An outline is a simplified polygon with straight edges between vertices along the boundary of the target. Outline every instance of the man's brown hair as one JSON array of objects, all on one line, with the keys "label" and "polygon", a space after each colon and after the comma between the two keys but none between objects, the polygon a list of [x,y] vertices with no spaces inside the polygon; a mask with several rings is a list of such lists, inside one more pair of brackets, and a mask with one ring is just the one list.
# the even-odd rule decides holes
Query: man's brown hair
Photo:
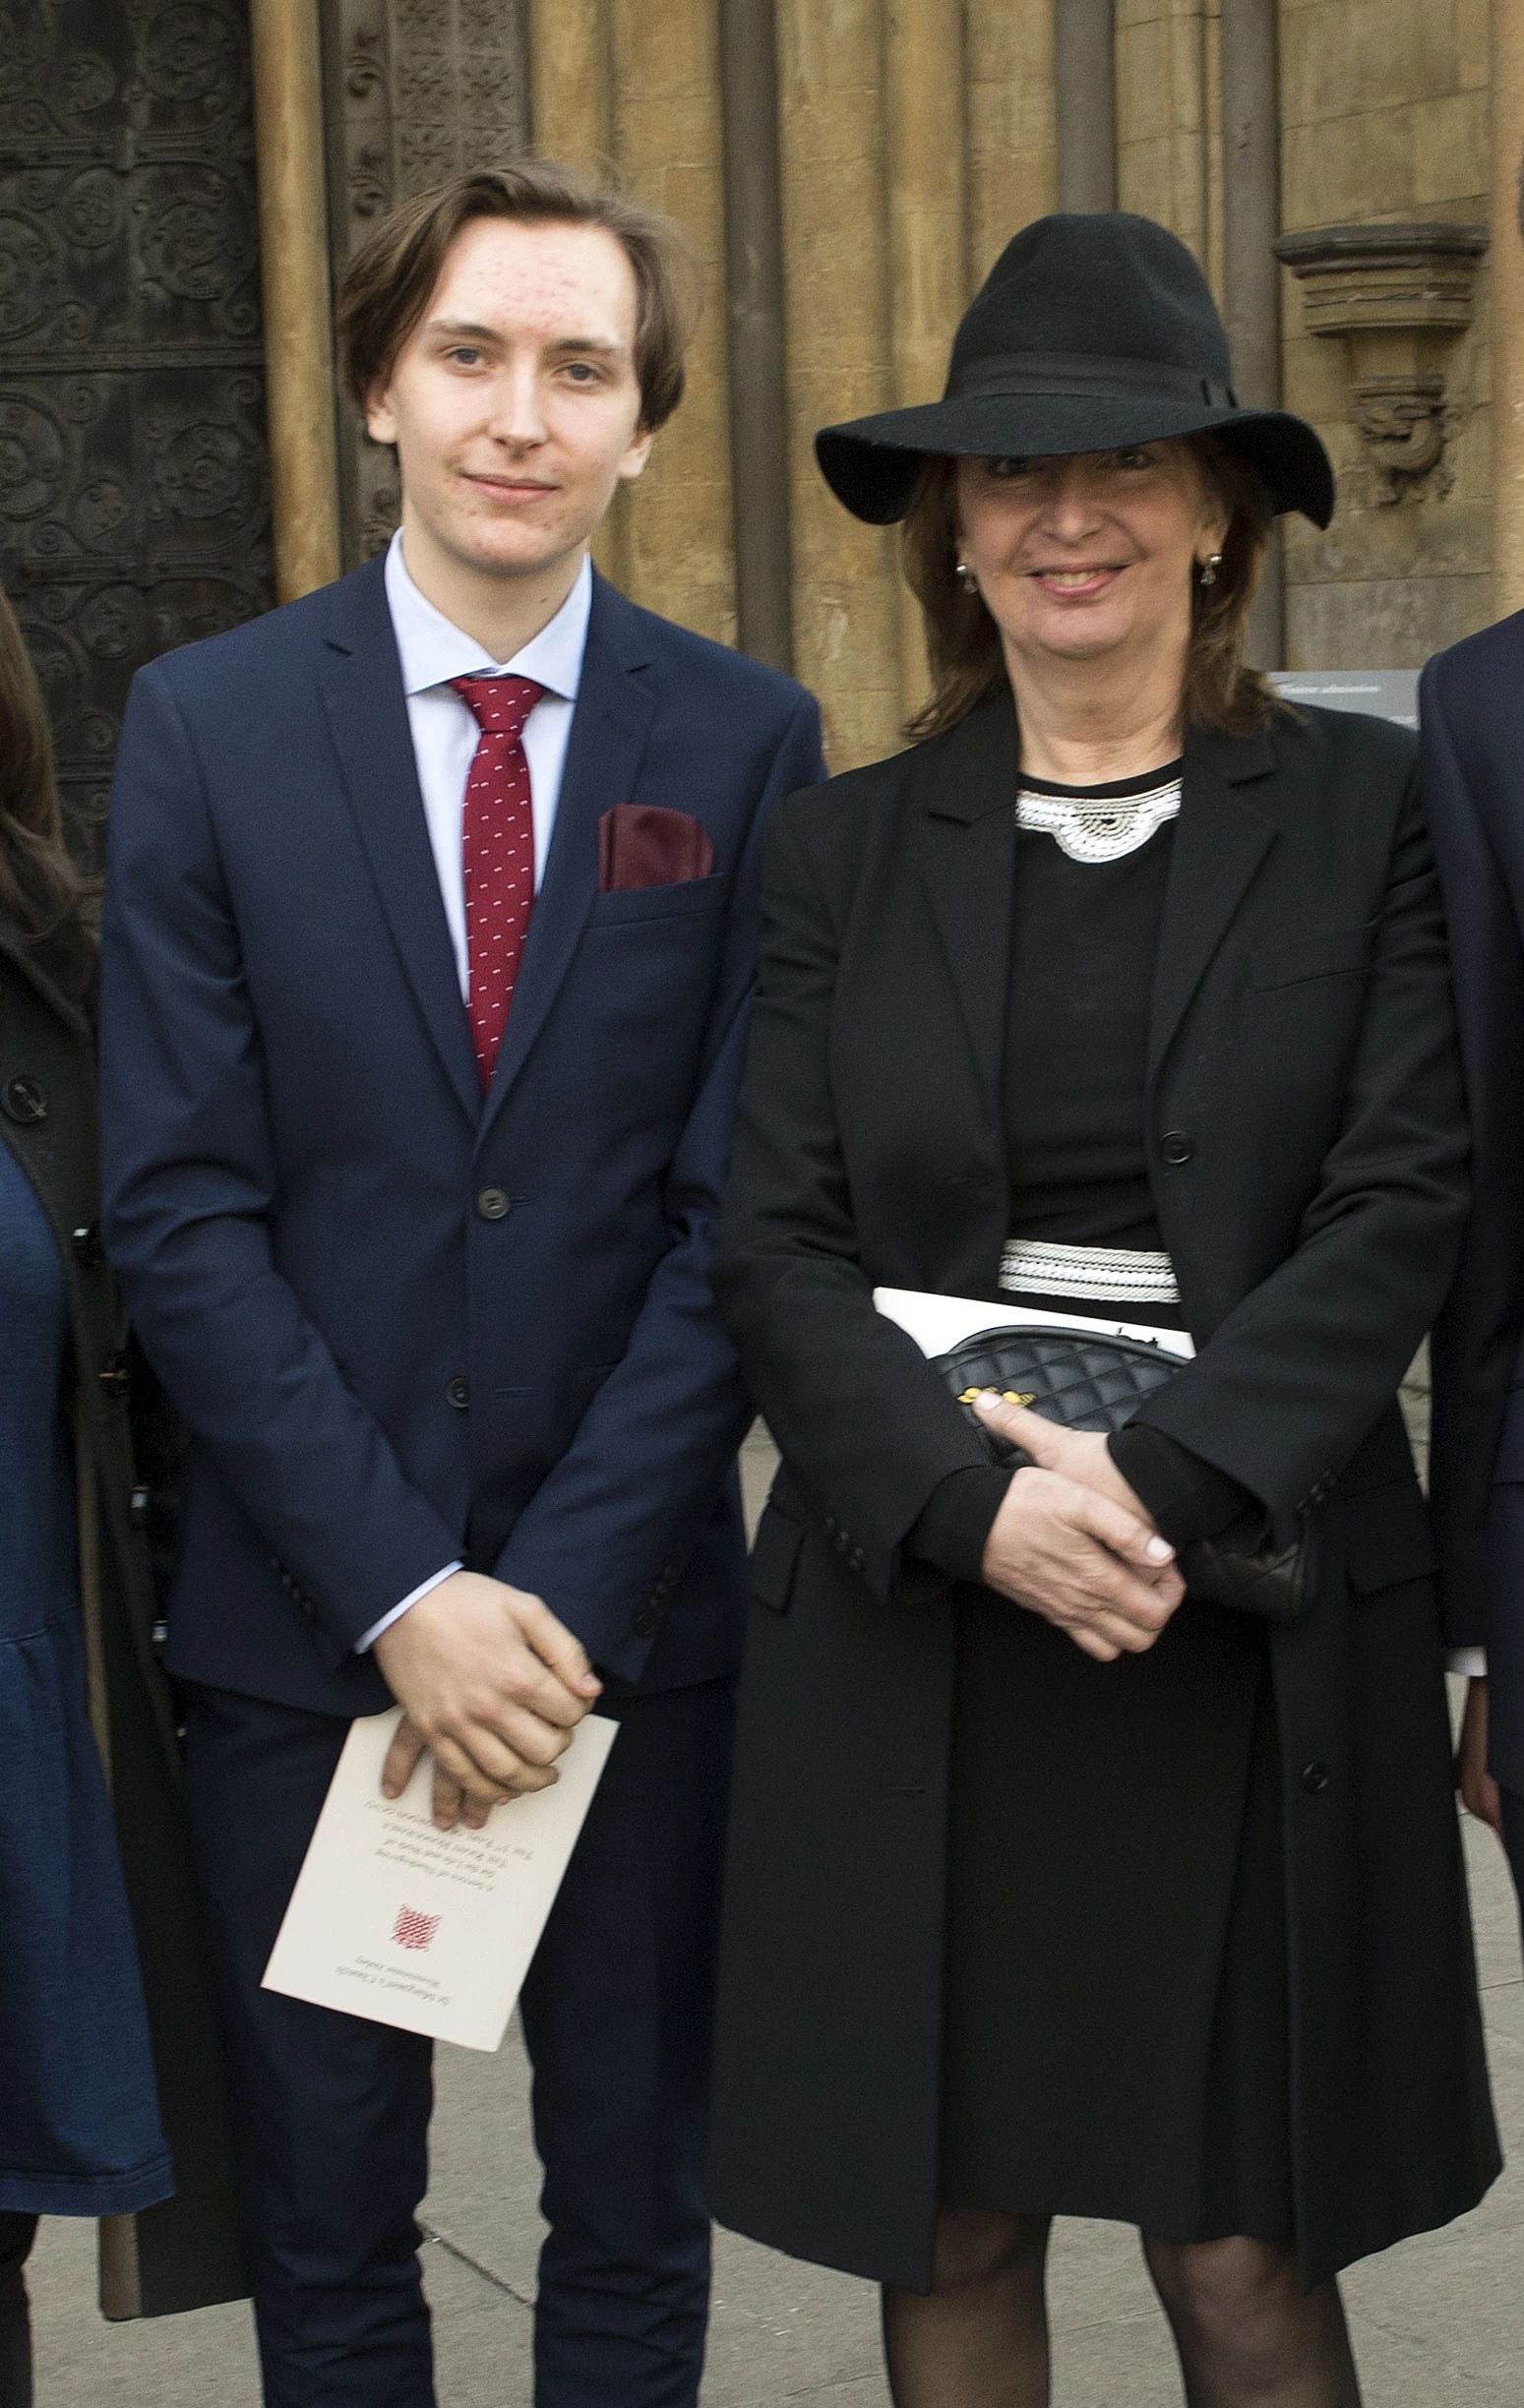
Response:
[{"label": "man's brown hair", "polygon": [[[1273,512],[1258,474],[1244,457],[1210,433],[1186,438],[1203,480],[1228,516],[1228,528],[1214,581],[1193,588],[1191,635],[1186,663],[1184,703],[1186,725],[1239,735],[1257,732],[1284,708],[1263,676],[1245,662],[1250,608],[1261,570]],[[922,607],[933,685],[932,696],[907,724],[905,735],[917,741],[945,732],[1006,683],[1000,632],[980,594],[965,590],[957,575],[956,461],[939,454],[927,459],[902,529],[902,562],[907,581]]]},{"label": "man's brown hair", "polygon": [[504,218],[521,223],[595,226],[620,241],[635,275],[638,299],[635,363],[641,398],[640,427],[654,432],[673,414],[684,391],[686,349],[700,311],[698,255],[682,226],[611,185],[597,182],[575,167],[555,161],[519,161],[506,167],[471,171],[402,204],[389,214],[348,263],[338,286],[335,316],[343,386],[360,410],[389,381],[397,356],[421,319],[451,248],[465,225],[482,218]]}]

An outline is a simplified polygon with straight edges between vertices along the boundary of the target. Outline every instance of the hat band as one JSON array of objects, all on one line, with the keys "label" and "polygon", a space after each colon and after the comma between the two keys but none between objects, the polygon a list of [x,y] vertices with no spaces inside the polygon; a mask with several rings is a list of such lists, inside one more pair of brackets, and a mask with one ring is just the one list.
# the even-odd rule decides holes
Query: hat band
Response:
[{"label": "hat band", "polygon": [[1114,398],[1134,397],[1179,399],[1218,407],[1238,407],[1233,388],[1164,362],[1086,355],[1024,353],[982,359],[950,375],[945,399],[1004,396],[1104,393]]}]

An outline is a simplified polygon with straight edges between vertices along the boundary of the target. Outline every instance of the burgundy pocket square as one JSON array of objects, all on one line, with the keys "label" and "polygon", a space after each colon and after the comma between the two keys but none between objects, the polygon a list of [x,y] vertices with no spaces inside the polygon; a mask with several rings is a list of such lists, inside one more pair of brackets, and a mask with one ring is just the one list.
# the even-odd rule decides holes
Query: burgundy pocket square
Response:
[{"label": "burgundy pocket square", "polygon": [[598,823],[599,891],[604,893],[662,885],[709,876],[714,867],[713,845],[707,832],[697,818],[684,812],[652,806],[619,805],[602,813]]}]

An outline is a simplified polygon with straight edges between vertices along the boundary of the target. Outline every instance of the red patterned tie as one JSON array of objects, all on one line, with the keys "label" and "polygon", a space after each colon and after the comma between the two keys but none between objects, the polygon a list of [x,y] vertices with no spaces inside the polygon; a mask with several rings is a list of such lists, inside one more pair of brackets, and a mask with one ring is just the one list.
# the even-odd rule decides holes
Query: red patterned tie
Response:
[{"label": "red patterned tie", "polygon": [[534,837],[530,780],[521,734],[528,715],[547,689],[528,678],[510,674],[458,677],[449,682],[470,708],[480,731],[467,781],[461,833],[468,958],[468,1014],[483,1092],[489,1086],[507,1021],[534,899]]}]

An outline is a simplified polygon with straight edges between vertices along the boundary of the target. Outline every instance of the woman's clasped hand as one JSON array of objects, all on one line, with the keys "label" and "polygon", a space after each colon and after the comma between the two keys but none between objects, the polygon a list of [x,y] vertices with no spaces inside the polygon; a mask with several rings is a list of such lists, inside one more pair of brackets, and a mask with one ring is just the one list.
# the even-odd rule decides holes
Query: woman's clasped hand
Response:
[{"label": "woman's clasped hand", "polygon": [[1018,1605],[1041,1614],[1095,1659],[1111,1662],[1124,1653],[1141,1653],[1152,1646],[1185,1596],[1173,1547],[1158,1533],[1140,1502],[1118,1471],[1101,1434],[1066,1429],[1023,1408],[1004,1401],[992,1391],[977,1399],[975,1408],[993,1434],[1022,1448],[1034,1461],[1014,1473],[986,1543],[982,1573],[987,1586]]}]

